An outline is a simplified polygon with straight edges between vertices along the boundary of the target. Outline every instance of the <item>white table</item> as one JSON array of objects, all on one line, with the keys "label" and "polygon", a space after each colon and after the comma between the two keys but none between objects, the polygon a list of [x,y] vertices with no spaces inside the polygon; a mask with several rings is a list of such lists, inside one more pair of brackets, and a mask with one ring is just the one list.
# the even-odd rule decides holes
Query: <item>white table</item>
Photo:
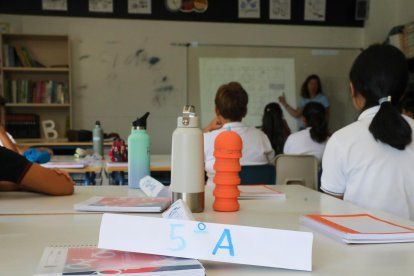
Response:
[{"label": "white table", "polygon": [[[313,258],[313,272],[307,272],[261,267],[203,261],[207,275],[316,275],[414,275],[414,243],[394,244],[346,245],[314,231]],[[31,275],[37,266],[44,248],[51,245],[97,245],[101,214],[59,214],[55,215],[0,215],[0,259],[1,275]],[[278,190],[286,193],[287,199],[283,201],[275,200],[240,200],[241,210],[238,212],[227,213],[213,212],[212,205],[211,189],[206,190],[206,207],[204,213],[194,214],[196,219],[202,221],[304,231],[313,231],[299,225],[299,216],[308,213],[318,213],[335,214],[368,212],[362,209],[337,199],[300,186],[276,186]],[[37,196],[30,199],[25,192],[25,200],[32,203],[32,212],[52,211],[63,212],[72,211],[72,204],[94,193],[99,194],[111,193],[122,195],[127,193],[127,187],[96,186],[98,187],[76,187],[76,194],[71,197],[55,197]],[[370,213],[403,225],[414,227],[414,222],[375,212]],[[15,212],[21,212],[20,201],[15,207]],[[3,202],[5,198],[0,198],[0,209],[4,208]],[[60,199],[60,207],[53,199]],[[152,216],[160,216],[160,214],[144,214]],[[8,202],[9,210],[13,207]],[[29,209],[30,203],[25,206]],[[42,208],[35,205],[44,205]]]}]

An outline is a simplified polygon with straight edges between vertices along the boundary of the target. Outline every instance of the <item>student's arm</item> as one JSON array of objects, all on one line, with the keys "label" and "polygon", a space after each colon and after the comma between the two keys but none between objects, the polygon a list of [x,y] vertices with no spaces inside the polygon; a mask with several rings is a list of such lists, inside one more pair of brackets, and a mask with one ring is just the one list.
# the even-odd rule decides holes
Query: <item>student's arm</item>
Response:
[{"label": "student's arm", "polygon": [[73,193],[74,189],[74,182],[70,179],[69,175],[57,170],[46,169],[37,164],[31,163],[24,157],[4,147],[0,147],[0,190],[26,190],[53,195],[68,195]]},{"label": "student's arm", "polygon": [[5,148],[9,148],[8,149],[13,151],[19,153],[19,151],[16,145],[11,140],[7,134],[7,133],[3,127],[3,126],[0,125],[0,140]]},{"label": "student's arm", "polygon": [[209,124],[207,127],[203,129],[203,131],[204,133],[209,132],[214,130],[219,129],[222,127],[222,123],[216,118],[214,118]]},{"label": "student's arm", "polygon": [[37,164],[32,164],[32,165],[21,180],[20,185],[23,189],[30,191],[42,193],[50,195],[60,196],[65,195],[69,195],[73,194],[74,190],[74,183],[68,174],[58,170],[54,170],[45,168]]}]

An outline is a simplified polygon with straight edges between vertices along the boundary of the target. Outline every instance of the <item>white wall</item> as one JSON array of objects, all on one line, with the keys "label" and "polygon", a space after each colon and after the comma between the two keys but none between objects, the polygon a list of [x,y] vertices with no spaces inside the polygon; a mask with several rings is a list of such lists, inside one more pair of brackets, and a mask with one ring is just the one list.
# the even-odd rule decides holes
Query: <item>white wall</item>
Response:
[{"label": "white wall", "polygon": [[[72,41],[73,93],[73,128],[78,129],[91,129],[95,120],[100,119],[106,132],[118,132],[125,140],[129,133],[131,120],[147,111],[151,112],[148,128],[151,137],[153,153],[170,153],[171,133],[176,128],[176,119],[186,101],[186,47],[171,46],[172,43],[197,41],[201,44],[219,44],[285,46],[340,47],[361,48],[373,42],[383,41],[390,28],[400,21],[412,21],[410,12],[414,7],[414,1],[410,0],[372,0],[370,14],[365,28],[319,27],[275,25],[241,24],[183,22],[80,18],[12,15],[0,15],[0,22],[10,22],[12,31],[18,33],[49,34],[68,34]],[[148,55],[160,57],[162,62],[151,69],[141,65],[130,69],[125,65],[125,61],[137,49],[145,49]],[[158,104],[154,104],[154,91],[164,75],[168,77],[166,82],[174,88],[172,92],[164,95]],[[115,67],[124,62],[122,70]],[[89,61],[85,61],[84,56],[88,56]],[[383,5],[385,1],[391,5]]]}]

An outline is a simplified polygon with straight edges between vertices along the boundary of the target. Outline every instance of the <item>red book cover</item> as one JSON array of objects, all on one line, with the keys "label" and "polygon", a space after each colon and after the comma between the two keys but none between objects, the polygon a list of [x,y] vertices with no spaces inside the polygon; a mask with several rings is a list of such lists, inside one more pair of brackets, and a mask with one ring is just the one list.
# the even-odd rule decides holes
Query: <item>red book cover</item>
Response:
[{"label": "red book cover", "polygon": [[198,260],[148,254],[101,249],[94,247],[47,247],[44,252],[36,272],[34,276],[47,275],[125,275],[131,276],[136,275],[196,275],[204,275],[204,268]]}]

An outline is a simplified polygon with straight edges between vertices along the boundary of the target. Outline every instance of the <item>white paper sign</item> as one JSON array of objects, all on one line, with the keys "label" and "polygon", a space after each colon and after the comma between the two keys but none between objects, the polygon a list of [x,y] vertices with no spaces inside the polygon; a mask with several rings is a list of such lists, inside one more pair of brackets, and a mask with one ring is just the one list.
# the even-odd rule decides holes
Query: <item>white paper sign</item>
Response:
[{"label": "white paper sign", "polygon": [[165,188],[163,184],[150,176],[144,176],[139,182],[139,186],[142,191],[149,197],[157,197],[161,191]]},{"label": "white paper sign", "polygon": [[193,216],[191,211],[188,206],[182,199],[178,199],[164,212],[162,213],[162,217],[168,219],[189,220],[195,220]]},{"label": "white paper sign", "polygon": [[181,257],[224,262],[282,268],[311,271],[312,267],[312,251],[313,233],[293,231],[202,222],[115,214],[104,214],[102,218],[98,248],[135,252]]}]

